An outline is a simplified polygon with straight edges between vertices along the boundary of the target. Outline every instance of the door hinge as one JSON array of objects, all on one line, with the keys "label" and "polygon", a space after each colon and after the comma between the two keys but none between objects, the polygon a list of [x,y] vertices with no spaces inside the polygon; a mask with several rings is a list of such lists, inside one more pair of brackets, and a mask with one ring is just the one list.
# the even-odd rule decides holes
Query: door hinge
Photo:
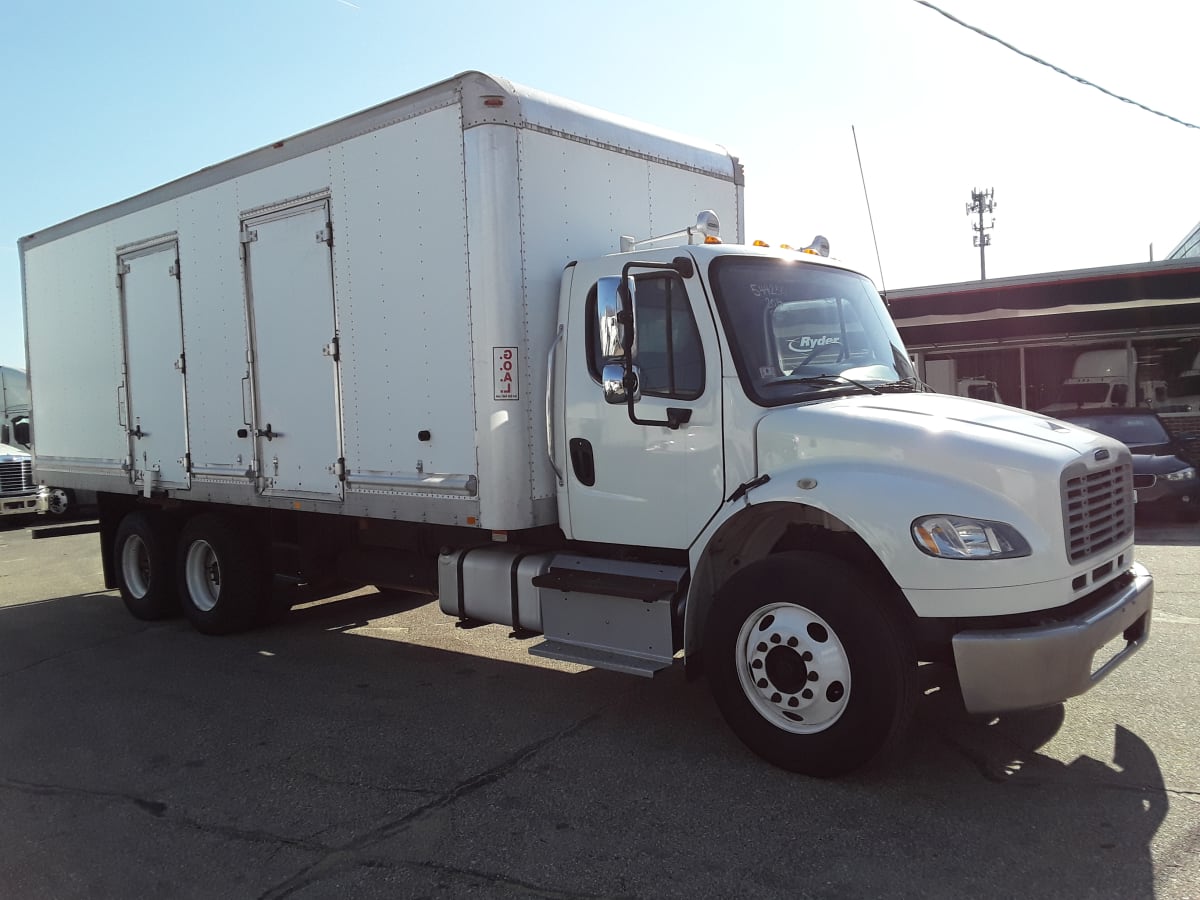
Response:
[{"label": "door hinge", "polygon": [[333,247],[333,227],[331,222],[327,222],[325,228],[315,233],[315,238],[318,243],[325,243],[328,247]]},{"label": "door hinge", "polygon": [[181,276],[181,269],[179,260],[177,258],[174,263],[168,268],[168,274],[178,280]]},{"label": "door hinge", "polygon": [[336,476],[340,482],[345,482],[346,478],[345,463],[344,457],[338,459],[335,464],[334,471]]},{"label": "door hinge", "polygon": [[186,472],[190,474],[192,471],[192,460],[190,452],[186,452],[183,460],[184,468]]},{"label": "door hinge", "polygon": [[322,352],[324,356],[332,358],[334,362],[340,362],[340,341],[339,337],[335,335],[330,342],[323,347]]},{"label": "door hinge", "polygon": [[186,375],[186,355],[182,352],[173,365],[176,370],[182,375]]},{"label": "door hinge", "polygon": [[119,262],[116,271],[116,286],[121,289],[122,285],[122,280],[123,276],[128,274],[131,270],[130,266],[127,263]]},{"label": "door hinge", "polygon": [[247,258],[248,248],[249,243],[257,241],[258,237],[257,230],[251,229],[243,229],[239,234],[239,253],[240,257],[244,262]]}]

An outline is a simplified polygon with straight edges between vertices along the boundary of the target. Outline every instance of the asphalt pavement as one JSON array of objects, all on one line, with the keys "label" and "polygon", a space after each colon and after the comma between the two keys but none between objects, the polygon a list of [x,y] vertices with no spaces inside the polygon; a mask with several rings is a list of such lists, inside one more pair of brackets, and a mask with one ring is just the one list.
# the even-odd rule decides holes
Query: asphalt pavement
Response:
[{"label": "asphalt pavement", "polygon": [[770,897],[1200,898],[1200,527],[1154,523],[1140,526],[1137,556],[1156,575],[1156,603],[1149,645],[1088,694],[1052,709],[995,718],[964,715],[942,670],[926,666],[916,728],[902,749],[882,765],[827,782],[781,772],[749,753],[725,727],[702,680],[690,684],[675,670],[648,680],[535,658],[500,625],[461,630],[426,598],[364,590],[340,599],[306,601],[273,627],[224,638],[201,636],[180,620],[149,624],[129,617],[116,593],[103,588],[97,538],[86,521],[46,538],[0,521],[0,898]]}]

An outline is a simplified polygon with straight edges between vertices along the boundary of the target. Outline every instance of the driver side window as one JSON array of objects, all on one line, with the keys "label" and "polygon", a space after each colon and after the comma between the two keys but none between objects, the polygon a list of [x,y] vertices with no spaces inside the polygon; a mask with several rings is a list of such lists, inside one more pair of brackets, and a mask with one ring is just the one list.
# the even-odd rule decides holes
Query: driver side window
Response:
[{"label": "driver side window", "polygon": [[[641,390],[644,395],[686,400],[698,398],[703,392],[705,380],[703,349],[699,333],[683,282],[676,274],[655,274],[636,276],[636,337],[638,348],[637,364],[641,372]],[[588,367],[593,378],[599,382],[601,361],[600,338],[596,325],[596,290],[594,286],[588,297],[585,314],[588,334]]]}]

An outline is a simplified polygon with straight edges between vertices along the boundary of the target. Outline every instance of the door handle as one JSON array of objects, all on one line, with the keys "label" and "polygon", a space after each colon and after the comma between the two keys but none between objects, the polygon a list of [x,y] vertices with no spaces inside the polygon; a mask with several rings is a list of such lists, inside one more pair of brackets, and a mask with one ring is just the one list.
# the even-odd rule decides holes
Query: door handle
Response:
[{"label": "door handle", "polygon": [[272,441],[275,438],[282,437],[281,433],[273,431],[271,423],[268,423],[265,429],[256,429],[255,435],[259,437],[265,437],[268,441]]},{"label": "door handle", "polygon": [[581,438],[572,438],[569,442],[569,454],[573,470],[578,481],[585,486],[593,486],[595,482],[595,466],[593,450],[592,446],[588,440]]}]

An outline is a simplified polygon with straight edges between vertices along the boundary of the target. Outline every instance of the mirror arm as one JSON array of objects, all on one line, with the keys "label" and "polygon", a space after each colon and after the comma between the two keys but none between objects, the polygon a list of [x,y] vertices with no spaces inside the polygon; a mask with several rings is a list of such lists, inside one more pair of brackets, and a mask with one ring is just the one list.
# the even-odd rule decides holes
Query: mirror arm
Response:
[{"label": "mirror arm", "polygon": [[622,338],[624,375],[623,382],[625,390],[628,417],[633,424],[647,426],[661,426],[676,430],[690,421],[692,410],[684,408],[667,408],[667,420],[643,420],[635,414],[635,391],[638,386],[637,376],[634,372],[634,361],[632,357],[632,349],[635,345],[633,308],[628,286],[630,268],[652,269],[673,271],[686,279],[694,275],[694,265],[688,256],[678,256],[670,263],[642,262],[634,261],[626,262],[622,269],[619,290],[621,309],[618,315],[618,322],[624,326]]}]

